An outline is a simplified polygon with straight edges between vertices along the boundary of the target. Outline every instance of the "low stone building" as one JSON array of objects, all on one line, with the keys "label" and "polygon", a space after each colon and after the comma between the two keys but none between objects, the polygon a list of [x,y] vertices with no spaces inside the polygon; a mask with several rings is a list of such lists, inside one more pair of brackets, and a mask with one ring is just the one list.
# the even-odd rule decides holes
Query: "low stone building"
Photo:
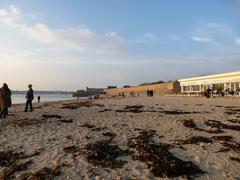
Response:
[{"label": "low stone building", "polygon": [[137,86],[120,88],[108,89],[105,90],[106,95],[111,96],[161,96],[167,94],[180,93],[180,86],[178,82],[171,82],[169,83],[165,83],[151,84],[141,85]]},{"label": "low stone building", "polygon": [[77,91],[73,93],[73,97],[88,97],[96,95],[99,95],[104,93],[104,89],[102,88],[88,88],[87,86],[86,90],[77,90]]},{"label": "low stone building", "polygon": [[227,91],[232,91],[237,92],[235,91],[240,91],[240,71],[236,71],[238,72],[233,72],[218,74],[203,76],[188,78],[179,80],[181,88],[181,93],[184,94],[201,94],[207,91],[208,88],[214,91],[221,90],[226,92]]}]

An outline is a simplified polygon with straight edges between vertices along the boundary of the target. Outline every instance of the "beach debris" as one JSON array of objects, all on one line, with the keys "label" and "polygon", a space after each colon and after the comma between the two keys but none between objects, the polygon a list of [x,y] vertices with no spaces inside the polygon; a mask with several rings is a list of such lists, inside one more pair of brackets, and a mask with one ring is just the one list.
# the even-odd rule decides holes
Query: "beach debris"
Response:
[{"label": "beach debris", "polygon": [[152,138],[156,135],[154,131],[141,131],[137,137],[132,137],[134,138],[129,139],[128,144],[129,148],[135,149],[137,152],[137,154],[132,155],[133,160],[138,160],[142,162],[145,162],[150,170],[155,176],[165,178],[172,178],[182,176],[187,176],[188,178],[206,173],[200,169],[197,165],[190,161],[184,161],[174,156],[169,150],[169,149],[173,147],[173,145],[161,143],[155,143]]},{"label": "beach debris", "polygon": [[178,115],[191,114],[195,114],[200,113],[202,112],[191,111],[193,112],[189,111],[175,110],[163,110],[165,111],[160,111],[160,112],[165,114],[168,115]]},{"label": "beach debris", "polygon": [[99,112],[109,112],[114,110],[111,109],[104,109],[102,110],[97,111]]},{"label": "beach debris", "polygon": [[117,168],[121,168],[127,161],[117,159],[120,157],[129,155],[129,151],[120,149],[118,145],[116,145],[112,144],[112,142],[113,138],[111,138],[107,140],[102,140],[92,143],[87,144],[84,148],[78,148],[80,147],[75,145],[66,147],[63,149],[65,153],[69,153],[73,154],[74,157],[81,155],[85,156],[86,161],[95,166],[100,166],[106,168],[116,169]]},{"label": "beach debris", "polygon": [[60,122],[65,123],[73,123],[73,119],[61,119]]},{"label": "beach debris", "polygon": [[[29,118],[25,118],[23,119],[18,119],[15,121],[11,122],[12,123],[14,123],[14,125],[22,127],[23,126],[29,126],[36,125],[44,123],[48,122],[47,121],[46,119],[38,119],[34,118],[30,119]],[[9,123],[6,125],[10,124],[10,121]]]},{"label": "beach debris", "polygon": [[212,136],[212,139],[220,141],[232,141],[233,137],[231,136],[226,135],[224,136]]},{"label": "beach debris", "polygon": [[240,126],[234,125],[230,125],[224,124],[219,121],[213,120],[209,120],[203,123],[207,124],[206,125],[214,128],[223,129],[227,129],[236,131],[240,131]]},{"label": "beach debris", "polygon": [[101,107],[105,106],[102,104],[98,104],[94,103],[91,101],[83,101],[79,102],[76,102],[64,104],[63,105],[61,108],[64,109],[77,109],[83,107],[89,107],[87,108],[95,106]]},{"label": "beach debris", "polygon": [[198,129],[196,125],[192,119],[188,120],[182,120],[184,126],[189,128]]},{"label": "beach debris", "polygon": [[73,145],[72,146],[68,146],[63,148],[63,151],[66,153],[70,153],[74,154],[80,151],[81,150],[79,146]]},{"label": "beach debris", "polygon": [[218,152],[223,152],[230,151],[231,150],[239,153],[240,151],[240,143],[233,141],[229,142],[223,142],[222,144],[225,148],[220,149]]},{"label": "beach debris", "polygon": [[62,174],[62,171],[63,167],[68,167],[71,165],[64,163],[60,165],[59,165],[49,168],[50,167],[45,167],[36,172],[32,173],[25,173],[20,176],[20,179],[29,180],[54,180],[54,179]]},{"label": "beach debris", "polygon": [[229,119],[228,121],[232,123],[236,123],[240,124],[240,120],[236,119]]},{"label": "beach debris", "polygon": [[52,118],[59,119],[64,118],[62,116],[58,115],[50,115],[44,114],[42,115],[43,119],[48,119]]},{"label": "beach debris", "polygon": [[81,155],[85,157],[86,161],[93,165],[94,166],[101,166],[101,167],[114,169],[121,168],[127,161],[119,159],[117,158],[124,156],[130,155],[130,151],[121,149],[118,145],[112,144],[113,139],[117,136],[115,134],[111,132],[104,132],[106,133],[101,133],[105,136],[110,137],[109,139],[102,140],[91,143],[86,144],[84,148],[81,148],[77,145],[68,146],[63,148],[64,153],[69,153],[73,154],[74,157]]},{"label": "beach debris", "polygon": [[122,160],[117,159],[122,156],[127,156],[129,153],[129,151],[120,149],[118,145],[112,145],[111,143],[112,139],[108,140],[104,140],[98,141],[94,143],[90,143],[86,145],[82,152],[88,162],[95,166],[101,166],[101,167],[114,169],[118,168],[122,168],[122,166],[128,161]]},{"label": "beach debris", "polygon": [[201,136],[194,136],[186,140],[178,140],[176,141],[180,144],[194,144],[207,143],[211,143],[209,144],[213,143],[214,139],[216,141],[222,141],[227,142],[232,141],[233,137],[232,136],[228,136],[227,135],[223,136],[213,136],[209,138]]},{"label": "beach debris", "polygon": [[194,144],[207,143],[211,143],[214,141],[210,138],[208,138],[200,136],[194,136],[186,140],[177,140],[178,144]]},{"label": "beach debris", "polygon": [[230,160],[235,161],[239,163],[240,163],[240,158],[234,157],[230,157]]},{"label": "beach debris", "polygon": [[114,139],[116,136],[116,134],[111,132],[105,132],[101,134],[108,137],[110,137],[110,139]]},{"label": "beach debris", "polygon": [[240,108],[237,106],[228,106],[227,106],[218,105],[214,107],[217,107],[222,108],[220,107],[227,108]]},{"label": "beach debris", "polygon": [[80,125],[80,127],[85,127],[91,129],[93,131],[99,131],[104,130],[107,128],[105,127],[95,127],[94,125],[87,123],[83,123],[85,124]]},{"label": "beach debris", "polygon": [[239,107],[231,108],[226,108],[225,106],[226,110],[225,113],[229,115],[233,115],[238,114],[240,113],[240,108]]},{"label": "beach debris", "polygon": [[32,154],[28,155],[24,154],[24,152],[15,152],[12,150],[7,150],[5,151],[1,151],[0,154],[0,167],[3,167],[3,171],[1,177],[0,175],[0,179],[6,180],[10,179],[14,179],[14,175],[18,172],[27,170],[30,165],[34,163],[33,162],[32,160],[26,160],[26,159],[39,155],[40,153],[41,152],[37,151]]},{"label": "beach debris", "polygon": [[65,137],[70,140],[73,138],[71,137],[73,136],[69,135]]},{"label": "beach debris", "polygon": [[8,166],[15,163],[15,161],[20,160],[18,159],[23,159],[24,155],[24,153],[22,152],[19,153],[11,151],[12,150],[6,150],[8,151],[4,151],[0,152],[0,166]]},{"label": "beach debris", "polygon": [[195,106],[205,106],[202,104],[195,104]]},{"label": "beach debris", "polygon": [[87,123],[85,123],[80,126],[82,127],[91,128],[89,129],[96,127],[94,125]]},{"label": "beach debris", "polygon": [[142,109],[144,107],[141,105],[125,105],[127,106],[123,109]]},{"label": "beach debris", "polygon": [[182,120],[184,126],[188,128],[191,128],[198,131],[203,131],[211,134],[215,134],[224,133],[224,131],[219,128],[211,129],[205,129],[197,127],[197,126],[192,119],[188,120]]},{"label": "beach debris", "polygon": [[132,106],[128,105],[122,110],[116,110],[116,112],[121,112],[119,113],[125,112],[140,113],[145,112],[143,110],[143,106],[141,105],[134,105]]},{"label": "beach debris", "polygon": [[15,173],[27,170],[29,166],[33,164],[33,162],[34,161],[31,160],[27,161],[23,163],[14,163],[12,164],[8,167],[4,169],[2,175],[0,175],[0,177],[2,180],[6,180],[15,179],[14,175]]}]

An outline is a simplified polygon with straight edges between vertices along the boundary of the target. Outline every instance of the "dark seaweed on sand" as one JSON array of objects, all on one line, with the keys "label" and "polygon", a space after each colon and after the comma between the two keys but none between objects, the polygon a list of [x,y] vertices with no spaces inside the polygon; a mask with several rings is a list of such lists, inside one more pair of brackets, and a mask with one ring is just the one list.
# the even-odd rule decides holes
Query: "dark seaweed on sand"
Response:
[{"label": "dark seaweed on sand", "polygon": [[160,111],[160,112],[165,114],[168,115],[177,115],[192,114],[196,114],[201,112],[191,111],[193,112],[189,111],[174,110],[163,110],[165,111]]},{"label": "dark seaweed on sand", "polygon": [[54,180],[54,179],[62,174],[62,172],[61,172],[63,167],[67,167],[70,165],[66,164],[63,164],[59,165],[55,167],[45,167],[34,173],[25,173],[20,176],[20,179],[23,180]]},{"label": "dark seaweed on sand", "polygon": [[219,121],[213,120],[209,120],[203,123],[205,123],[205,124],[211,127],[221,129],[227,129],[231,130],[240,131],[240,126],[234,125],[230,125],[224,124]]},{"label": "dark seaweed on sand", "polygon": [[138,152],[135,156],[134,154],[132,159],[141,161],[146,163],[148,167],[155,176],[160,177],[166,177],[170,178],[182,176],[188,176],[186,177],[190,178],[193,176],[204,174],[205,172],[200,169],[197,165],[190,161],[184,161],[174,156],[169,150],[172,146],[172,145],[160,143],[155,143],[152,138],[156,135],[154,131],[143,131],[141,132],[140,132],[139,136],[129,139],[128,144],[129,147],[134,149]]},{"label": "dark seaweed on sand", "polygon": [[236,151],[235,152],[239,153],[240,151],[240,143],[238,143],[234,141],[230,142],[225,142],[222,144],[225,148],[226,152],[228,150]]},{"label": "dark seaweed on sand", "polygon": [[34,163],[33,162],[32,160],[25,160],[27,159],[40,154],[40,152],[36,152],[30,155],[26,155],[22,152],[15,152],[11,150],[8,150],[0,152],[0,167],[4,167],[4,169],[1,178],[4,180],[15,179],[15,173],[27,170],[29,166],[30,166]]},{"label": "dark seaweed on sand", "polygon": [[240,124],[240,120],[236,119],[229,119],[228,121],[232,123],[236,123]]},{"label": "dark seaweed on sand", "polygon": [[49,119],[52,118],[61,119],[63,117],[59,115],[50,115],[44,114],[41,116],[45,119]]},{"label": "dark seaweed on sand", "polygon": [[87,108],[95,106],[102,107],[105,105],[93,103],[92,101],[82,101],[80,102],[76,102],[64,104],[63,105],[61,108],[64,109],[77,109],[83,107],[89,107]]},{"label": "dark seaweed on sand", "polygon": [[240,163],[240,158],[232,157],[230,157],[230,160],[235,161],[239,163]]},{"label": "dark seaweed on sand", "polygon": [[210,138],[199,136],[194,136],[186,140],[177,140],[178,144],[194,144],[207,143],[211,143],[214,141]]},{"label": "dark seaweed on sand", "polygon": [[101,134],[108,137],[111,137],[109,138],[114,139],[116,136],[116,134],[111,132],[105,132]]},{"label": "dark seaweed on sand", "polygon": [[116,112],[121,112],[119,113],[126,112],[136,113],[140,113],[144,112],[143,107],[142,105],[136,105],[132,106],[128,105],[122,110],[116,110]]},{"label": "dark seaweed on sand", "polygon": [[206,129],[198,128],[197,126],[192,119],[190,120],[182,120],[184,126],[188,128],[194,129],[194,130],[206,132],[212,134],[217,134],[225,132],[219,128],[211,129],[210,130]]},{"label": "dark seaweed on sand", "polygon": [[209,138],[208,137],[198,136],[194,136],[192,137],[188,138],[190,139],[182,140],[177,140],[177,144],[193,144],[208,143],[213,143],[214,139],[216,141],[224,141],[224,143],[227,142],[227,143],[231,141],[232,141],[233,137],[231,136],[213,136]]},{"label": "dark seaweed on sand", "polygon": [[105,127],[95,127],[94,125],[87,123],[83,124],[80,126],[83,127],[93,130],[91,131],[99,131],[104,130],[107,128]]},{"label": "dark seaweed on sand", "polygon": [[129,151],[120,149],[118,145],[113,145],[111,144],[111,140],[103,140],[94,143],[90,143],[85,146],[84,151],[85,157],[88,162],[95,166],[100,166],[106,168],[113,168],[111,169],[121,168],[127,161],[117,159],[122,156],[127,156],[129,153]]}]

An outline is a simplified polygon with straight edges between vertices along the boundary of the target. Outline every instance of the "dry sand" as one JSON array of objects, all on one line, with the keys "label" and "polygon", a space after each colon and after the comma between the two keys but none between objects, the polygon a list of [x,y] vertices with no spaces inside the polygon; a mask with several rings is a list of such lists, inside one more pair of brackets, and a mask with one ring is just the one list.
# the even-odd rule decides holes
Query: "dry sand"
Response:
[{"label": "dry sand", "polygon": [[35,104],[34,112],[23,113],[23,105],[16,105],[10,109],[10,116],[5,119],[0,119],[0,179],[104,179],[159,179],[163,178],[184,179],[190,178],[199,179],[240,179],[240,98],[215,98],[211,99],[184,97],[133,97],[129,98],[104,99],[89,101],[71,101],[44,103]]}]

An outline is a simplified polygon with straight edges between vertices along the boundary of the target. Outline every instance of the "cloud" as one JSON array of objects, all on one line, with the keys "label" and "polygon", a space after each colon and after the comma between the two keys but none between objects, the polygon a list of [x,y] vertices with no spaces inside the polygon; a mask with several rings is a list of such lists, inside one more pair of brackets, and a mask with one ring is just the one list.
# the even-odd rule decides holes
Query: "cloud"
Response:
[{"label": "cloud", "polygon": [[21,12],[20,14],[20,10],[13,5],[12,4],[9,8],[10,10],[12,15],[15,16],[20,16]]},{"label": "cloud", "polygon": [[7,15],[6,11],[1,9],[0,12],[0,18],[3,17],[5,17]]},{"label": "cloud", "polygon": [[236,38],[235,38],[234,42],[238,45],[240,45],[240,38],[238,37]]},{"label": "cloud", "polygon": [[193,35],[192,40],[202,43],[209,43],[213,41],[212,39],[207,37],[194,36]]},{"label": "cloud", "polygon": [[137,37],[135,41],[134,39],[134,42],[139,43],[145,43],[152,42],[157,40],[157,36],[154,34],[149,32],[145,32],[147,33],[144,33],[138,37]]},{"label": "cloud", "polygon": [[28,38],[37,42],[52,46],[61,47],[78,50],[82,52],[108,53],[113,53],[125,51],[125,43],[124,39],[119,36],[116,32],[107,32],[103,34],[98,34],[91,30],[85,27],[76,27],[70,28],[54,29],[43,23],[36,23],[31,25],[21,22],[16,21],[21,15],[20,10],[14,6],[10,6],[8,10],[1,10],[0,21],[6,24],[10,27],[23,34]]},{"label": "cloud", "polygon": [[20,10],[13,5],[12,5],[7,9],[0,9],[0,22],[7,24],[11,24],[12,23],[18,19],[19,19],[21,15]]},{"label": "cloud", "polygon": [[77,49],[83,52],[92,51],[97,53],[116,52],[124,50],[124,43],[123,39],[118,36],[116,32],[109,32],[102,35],[99,35],[89,29],[85,27],[74,28],[62,29],[53,29],[49,28],[46,24],[38,23],[32,26],[28,26],[22,23],[14,26],[23,33],[29,38],[37,41],[38,42],[47,44],[52,45],[61,46],[67,48],[73,49]]}]

